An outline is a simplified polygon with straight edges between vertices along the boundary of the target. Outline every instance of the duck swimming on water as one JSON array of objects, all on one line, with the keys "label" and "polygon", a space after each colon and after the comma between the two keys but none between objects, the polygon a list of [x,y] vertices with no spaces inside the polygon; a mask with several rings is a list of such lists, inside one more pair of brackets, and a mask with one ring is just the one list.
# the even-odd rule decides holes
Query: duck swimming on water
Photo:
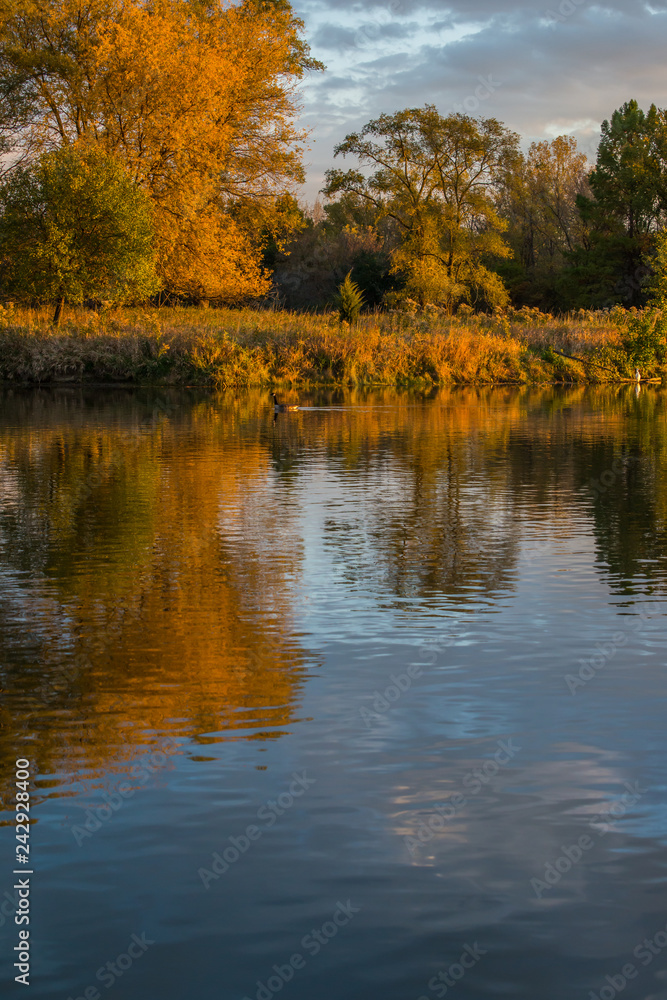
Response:
[{"label": "duck swimming on water", "polygon": [[284,412],[295,411],[299,409],[298,404],[288,404],[280,403],[277,398],[275,393],[272,394],[274,405],[274,412]]}]

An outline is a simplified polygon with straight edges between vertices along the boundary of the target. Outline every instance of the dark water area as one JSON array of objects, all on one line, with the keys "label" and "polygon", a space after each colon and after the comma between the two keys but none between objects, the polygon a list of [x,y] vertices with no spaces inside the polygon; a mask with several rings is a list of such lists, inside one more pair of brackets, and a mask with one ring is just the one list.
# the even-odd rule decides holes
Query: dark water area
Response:
[{"label": "dark water area", "polygon": [[[66,389],[0,392],[0,972],[2,995],[47,1000],[190,1000],[408,1000],[508,998],[515,1000],[665,1000],[667,994],[666,614],[667,610],[667,397],[660,387],[454,389],[425,394],[388,391],[303,393],[304,410],[275,417],[265,392],[218,395],[170,390]],[[31,761],[30,988],[16,983],[14,761]]]}]

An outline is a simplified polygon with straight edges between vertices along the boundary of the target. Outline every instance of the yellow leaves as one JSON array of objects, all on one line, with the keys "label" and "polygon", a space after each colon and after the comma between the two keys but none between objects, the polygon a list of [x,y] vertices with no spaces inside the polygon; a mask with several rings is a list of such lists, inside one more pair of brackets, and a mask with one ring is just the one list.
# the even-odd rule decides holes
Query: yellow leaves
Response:
[{"label": "yellow leaves", "polygon": [[138,180],[148,186],[154,199],[160,201],[168,198],[187,181],[207,180],[227,162],[233,141],[232,107],[236,91],[243,74],[242,60],[235,60],[224,38],[210,36],[204,40],[200,31],[194,30],[185,4],[169,4],[150,9],[128,6],[117,21],[110,22],[101,29],[97,68],[103,85],[100,101],[101,126],[98,137],[105,145],[122,150]]},{"label": "yellow leaves", "polygon": [[254,201],[272,193],[277,183],[298,173],[298,154],[293,147],[299,135],[292,122],[296,110],[288,88],[281,81],[289,55],[289,39],[277,36],[270,21],[258,17],[251,22],[232,6],[216,6],[199,13],[183,0],[165,0],[149,9],[129,5],[117,22],[110,23],[101,36],[99,60],[105,82],[102,142],[114,149],[121,148],[135,177],[149,189],[156,205],[160,269],[166,286],[173,293],[232,301],[263,294],[269,285],[258,264],[258,248],[227,211],[229,200]]},{"label": "yellow leaves", "polygon": [[258,266],[259,240],[251,238],[252,224],[259,216],[269,221],[277,195],[302,174],[300,159],[304,133],[294,125],[298,110],[296,84],[308,62],[308,49],[299,36],[301,25],[288,4],[235,3],[218,0],[203,5],[193,0],[92,0],[83,7],[79,0],[29,0],[19,8],[18,2],[0,20],[0,63],[8,74],[19,69],[25,77],[25,116],[32,124],[22,132],[25,146],[32,150],[79,142],[99,145],[122,160],[132,176],[153,200],[162,281],[171,291],[234,300],[247,294],[261,294],[267,284]]},{"label": "yellow leaves", "polygon": [[160,257],[159,266],[168,288],[176,294],[194,298],[213,298],[229,303],[260,296],[268,291],[271,282],[261,269],[248,237],[229,215],[221,214],[213,205],[193,214],[189,220],[183,220],[180,226],[169,228],[167,215],[161,218],[162,225],[158,235]]}]

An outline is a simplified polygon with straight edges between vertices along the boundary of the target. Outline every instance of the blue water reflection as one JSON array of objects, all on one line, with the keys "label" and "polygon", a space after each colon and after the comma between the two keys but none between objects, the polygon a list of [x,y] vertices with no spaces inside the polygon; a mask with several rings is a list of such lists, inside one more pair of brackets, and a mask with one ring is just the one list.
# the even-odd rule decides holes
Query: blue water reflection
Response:
[{"label": "blue water reflection", "polygon": [[[658,1000],[667,996],[665,730],[667,415],[662,392],[579,389],[462,390],[433,393],[312,393],[309,409],[276,419],[260,392],[233,398],[150,390],[6,393],[0,400],[0,594],[3,782],[18,755],[35,761],[32,997],[46,1000],[115,995],[127,1000],[268,1000],[272,998],[376,1000],[513,998]],[[17,934],[6,907],[0,918],[2,973],[12,989],[11,951]],[[4,901],[12,898],[12,827],[1,829]]]}]

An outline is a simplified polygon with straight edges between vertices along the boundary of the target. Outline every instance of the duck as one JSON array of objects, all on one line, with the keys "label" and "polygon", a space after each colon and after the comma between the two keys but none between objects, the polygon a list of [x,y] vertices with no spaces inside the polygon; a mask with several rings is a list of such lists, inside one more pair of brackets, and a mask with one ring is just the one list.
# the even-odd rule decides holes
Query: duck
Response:
[{"label": "duck", "polygon": [[296,404],[288,404],[280,403],[277,398],[275,392],[272,395],[274,403],[274,413],[283,412],[296,411],[300,407]]}]

